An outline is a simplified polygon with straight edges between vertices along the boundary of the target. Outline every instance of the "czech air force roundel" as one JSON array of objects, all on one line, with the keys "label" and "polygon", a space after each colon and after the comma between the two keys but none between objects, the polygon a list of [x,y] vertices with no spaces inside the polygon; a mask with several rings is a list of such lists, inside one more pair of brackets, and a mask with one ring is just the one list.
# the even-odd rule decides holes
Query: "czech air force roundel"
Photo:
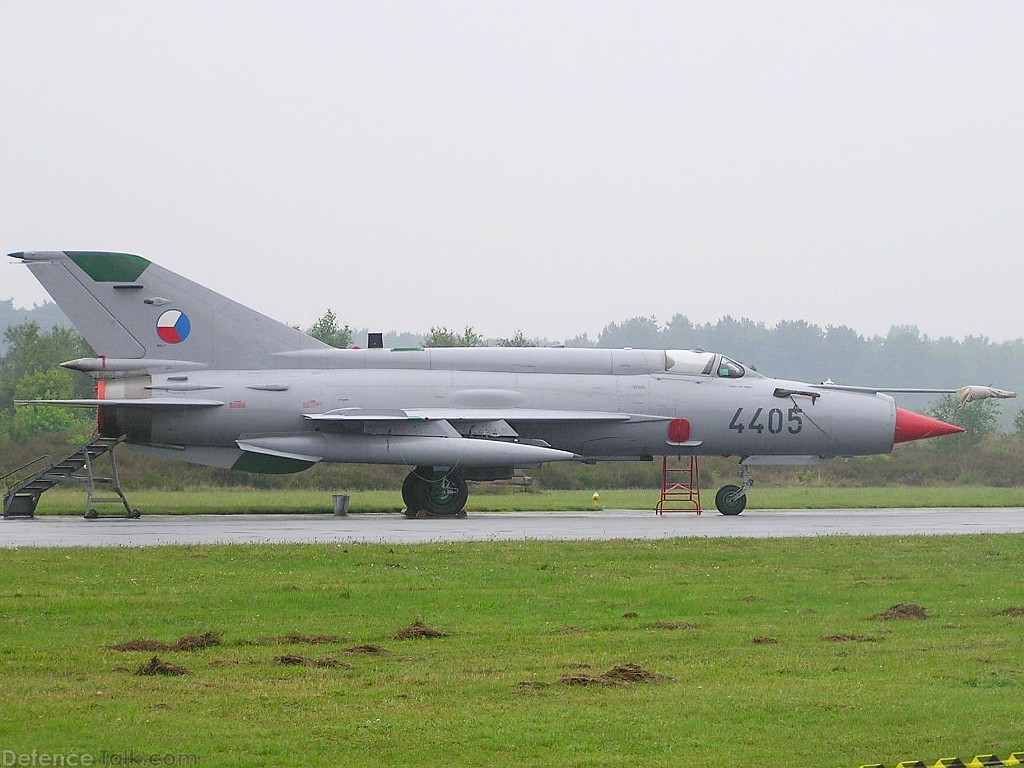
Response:
[{"label": "czech air force roundel", "polygon": [[168,344],[177,344],[186,340],[190,334],[191,326],[188,316],[178,310],[169,310],[161,314],[157,322],[157,332],[160,339]]}]

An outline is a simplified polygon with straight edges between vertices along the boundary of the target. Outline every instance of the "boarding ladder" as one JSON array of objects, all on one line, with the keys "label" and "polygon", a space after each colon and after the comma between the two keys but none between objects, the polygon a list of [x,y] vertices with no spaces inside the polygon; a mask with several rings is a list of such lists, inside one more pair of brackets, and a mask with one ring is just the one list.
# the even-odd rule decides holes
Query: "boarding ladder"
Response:
[{"label": "boarding ladder", "polygon": [[[97,437],[56,462],[49,463],[19,480],[10,480],[4,499],[4,518],[33,518],[41,494],[58,484],[67,483],[86,484],[87,496],[84,518],[89,519],[100,518],[95,505],[107,503],[120,503],[124,508],[126,518],[138,518],[140,513],[130,507],[120,484],[113,449],[126,438],[113,438]],[[111,466],[111,477],[100,477],[95,474],[94,461],[105,454],[109,454]],[[43,456],[15,470],[0,478],[6,482],[20,473],[50,460],[50,456]],[[114,495],[97,495],[97,485],[108,486]]]},{"label": "boarding ladder", "polygon": [[661,497],[656,507],[657,514],[661,515],[667,512],[687,511],[701,514],[701,508],[697,456],[676,456],[674,460],[670,457],[663,457],[662,484]]}]

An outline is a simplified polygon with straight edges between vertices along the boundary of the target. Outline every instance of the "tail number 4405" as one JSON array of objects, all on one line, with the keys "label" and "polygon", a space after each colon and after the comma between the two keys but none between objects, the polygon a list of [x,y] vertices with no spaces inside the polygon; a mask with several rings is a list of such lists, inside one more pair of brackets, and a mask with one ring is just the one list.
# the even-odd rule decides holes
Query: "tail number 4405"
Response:
[{"label": "tail number 4405", "polygon": [[736,411],[728,427],[740,434],[749,429],[759,434],[767,432],[774,435],[781,434],[784,429],[791,434],[799,434],[802,430],[803,425],[802,410],[797,407],[792,407],[785,411],[779,408],[766,409],[757,407],[749,417],[750,409],[739,407]]}]

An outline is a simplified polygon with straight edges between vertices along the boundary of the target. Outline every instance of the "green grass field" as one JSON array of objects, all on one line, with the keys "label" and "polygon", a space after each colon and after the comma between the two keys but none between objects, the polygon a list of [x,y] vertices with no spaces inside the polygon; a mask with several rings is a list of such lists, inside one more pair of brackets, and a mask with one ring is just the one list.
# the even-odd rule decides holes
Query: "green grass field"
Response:
[{"label": "green grass field", "polygon": [[[922,507],[1005,507],[1024,506],[1024,487],[999,488],[972,486],[908,486],[876,488],[835,487],[756,487],[749,497],[749,509],[796,509]],[[328,513],[332,511],[332,493],[325,491],[259,490],[198,488],[190,491],[128,491],[131,505],[151,514],[245,513],[298,512],[303,513]],[[585,510],[594,508],[593,492],[600,493],[599,507],[607,509],[655,509],[660,491],[647,489],[590,489],[582,491],[554,490],[523,492],[506,488],[499,492],[471,492],[467,512]],[[404,507],[399,490],[383,491],[338,489],[337,493],[351,494],[351,512],[401,511]],[[55,489],[43,495],[36,514],[80,514],[84,513],[85,493],[79,489]],[[714,512],[714,489],[702,493],[704,508]],[[108,506],[101,511],[105,514],[116,514],[119,507]]]},{"label": "green grass field", "polygon": [[[418,546],[319,545],[0,550],[0,673],[4,695],[0,748],[14,755],[61,754],[175,756],[178,765],[717,766],[748,765],[833,766],[1010,752],[1022,747],[1024,585],[1020,578],[1021,535],[744,541],[689,539],[652,542],[443,544]],[[117,651],[110,646],[144,638],[168,643],[203,632],[221,633],[220,645],[192,651]],[[672,680],[599,685],[602,674],[625,663]],[[187,668],[186,676],[140,676],[134,672],[153,657]],[[448,636],[398,641],[393,633],[418,619]],[[346,662],[342,667],[284,666],[274,660],[284,654]],[[898,603],[922,607],[928,618],[884,620],[877,616]],[[335,638],[322,644],[276,642],[292,633]],[[367,643],[387,650],[381,654],[347,652]]]}]

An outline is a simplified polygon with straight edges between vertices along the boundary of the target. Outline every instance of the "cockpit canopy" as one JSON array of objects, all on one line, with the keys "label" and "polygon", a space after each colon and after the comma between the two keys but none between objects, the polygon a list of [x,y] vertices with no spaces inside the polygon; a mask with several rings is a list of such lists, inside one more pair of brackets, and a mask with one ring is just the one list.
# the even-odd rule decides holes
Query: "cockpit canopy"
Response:
[{"label": "cockpit canopy", "polygon": [[665,355],[665,372],[695,376],[711,376],[723,378],[740,378],[747,374],[746,368],[739,363],[721,354],[699,350],[666,350]]}]

